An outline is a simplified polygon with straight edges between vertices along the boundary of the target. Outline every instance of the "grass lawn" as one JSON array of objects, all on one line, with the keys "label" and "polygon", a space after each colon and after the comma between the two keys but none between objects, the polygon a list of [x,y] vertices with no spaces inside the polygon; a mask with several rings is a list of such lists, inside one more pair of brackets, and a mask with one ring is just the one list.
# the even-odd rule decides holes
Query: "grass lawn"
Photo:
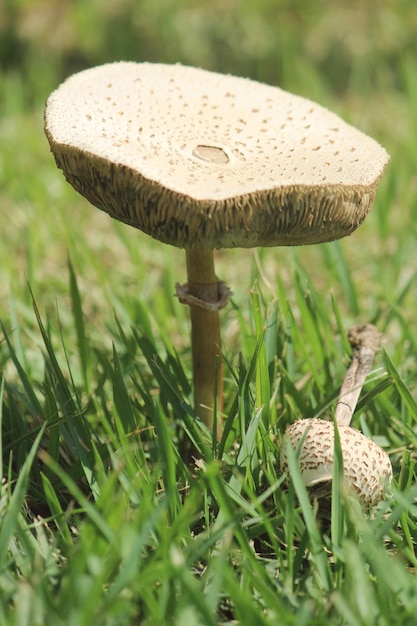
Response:
[{"label": "grass lawn", "polygon": [[[417,77],[416,10],[411,0],[355,1],[351,2],[267,0],[207,4],[187,1],[115,2],[110,10],[97,3],[17,0],[0,9],[0,189],[2,235],[0,239],[0,408],[2,481],[0,491],[0,626],[259,625],[414,626],[417,613],[417,492],[415,464],[417,441],[417,225]],[[218,251],[216,261],[218,274],[233,290],[232,300],[221,316],[225,370],[225,434],[219,445],[193,415],[188,311],[173,296],[175,283],[185,281],[184,254],[110,219],[73,191],[56,167],[43,132],[43,107],[48,94],[72,71],[118,58],[185,63],[268,82],[316,100],[379,141],[392,156],[369,217],[351,238],[314,247]],[[346,332],[356,323],[374,323],[384,340],[360,398],[352,423],[389,452],[394,474],[391,494],[369,515],[336,482],[330,506],[311,505],[295,462],[290,464],[291,480],[287,486],[277,460],[285,427],[301,417],[331,415],[351,354]]]}]

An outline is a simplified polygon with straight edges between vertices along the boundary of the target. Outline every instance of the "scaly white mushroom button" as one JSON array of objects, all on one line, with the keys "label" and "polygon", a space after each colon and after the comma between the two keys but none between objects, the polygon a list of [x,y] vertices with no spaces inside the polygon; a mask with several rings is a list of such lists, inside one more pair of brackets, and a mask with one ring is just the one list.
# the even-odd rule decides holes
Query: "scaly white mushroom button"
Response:
[{"label": "scaly white mushroom button", "polygon": [[[379,342],[379,334],[372,325],[354,326],[348,335],[353,348],[352,362],[344,379],[336,406],[335,417],[338,429],[343,460],[345,482],[357,496],[362,505],[369,508],[378,504],[384,497],[392,479],[392,467],[388,454],[373,441],[349,425],[362,385],[372,365],[373,357]],[[333,474],[334,448],[334,422],[312,417],[298,420],[287,428],[283,439],[280,458],[281,470],[285,473],[288,469],[287,448],[288,442],[297,452],[299,466],[305,486],[317,497],[330,494]]]}]

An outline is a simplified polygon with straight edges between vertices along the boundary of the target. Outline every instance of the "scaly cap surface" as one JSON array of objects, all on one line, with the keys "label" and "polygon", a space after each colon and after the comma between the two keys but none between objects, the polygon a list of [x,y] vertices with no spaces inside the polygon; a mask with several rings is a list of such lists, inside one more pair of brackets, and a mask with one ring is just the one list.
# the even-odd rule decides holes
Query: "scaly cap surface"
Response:
[{"label": "scaly cap surface", "polygon": [[[382,499],[392,480],[392,467],[388,455],[377,444],[357,430],[347,426],[338,427],[344,467],[344,476],[347,483],[357,495],[361,503],[366,506],[374,506]],[[308,418],[298,420],[287,428],[284,438],[281,455],[281,471],[287,471],[287,463],[286,446],[289,441],[294,449],[301,443],[299,459],[299,465],[304,483],[307,487],[313,487],[322,482],[332,481],[333,472],[334,446],[334,426],[333,422],[315,418]]]},{"label": "scaly cap surface", "polygon": [[312,244],[336,239],[352,233],[364,220],[373,202],[378,182],[388,161],[388,155],[380,145],[321,106],[277,88],[250,80],[179,65],[119,62],[88,69],[70,77],[48,99],[45,114],[45,131],[57,163],[73,187],[93,204],[113,217],[137,228],[157,239],[175,246],[217,248]]}]

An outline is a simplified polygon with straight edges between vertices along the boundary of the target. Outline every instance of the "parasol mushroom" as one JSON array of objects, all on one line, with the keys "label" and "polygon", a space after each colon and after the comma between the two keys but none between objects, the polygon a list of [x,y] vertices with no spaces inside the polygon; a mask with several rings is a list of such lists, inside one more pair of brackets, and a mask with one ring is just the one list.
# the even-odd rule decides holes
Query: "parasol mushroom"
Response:
[{"label": "parasol mushroom", "polygon": [[215,275],[213,250],[221,248],[313,244],[333,240],[352,233],[364,220],[372,205],[379,180],[388,161],[386,151],[373,140],[344,122],[339,117],[311,101],[254,81],[180,65],[117,62],[86,70],[70,77],[48,98],[45,114],[45,131],[57,163],[72,186],[98,208],[165,243],[186,249],[187,283],[176,287],[179,299],[190,307],[191,315],[195,410],[209,427],[213,427],[214,390],[217,386],[219,413],[222,408],[222,376],[219,310],[226,305],[231,292]]},{"label": "parasol mushroom", "polygon": [[[338,429],[343,460],[345,482],[357,496],[363,507],[373,507],[383,499],[392,479],[392,467],[389,457],[383,449],[359,431],[349,426],[362,387],[367,375],[371,369],[375,353],[379,348],[380,336],[377,330],[370,324],[353,326],[348,336],[353,349],[352,361],[343,381],[335,411],[335,421]],[[316,418],[299,419],[286,429],[282,445],[280,459],[281,470],[286,473],[288,465],[286,448],[288,444],[299,451],[298,462],[304,483],[316,498],[330,494],[333,474],[334,446],[334,422]]]}]

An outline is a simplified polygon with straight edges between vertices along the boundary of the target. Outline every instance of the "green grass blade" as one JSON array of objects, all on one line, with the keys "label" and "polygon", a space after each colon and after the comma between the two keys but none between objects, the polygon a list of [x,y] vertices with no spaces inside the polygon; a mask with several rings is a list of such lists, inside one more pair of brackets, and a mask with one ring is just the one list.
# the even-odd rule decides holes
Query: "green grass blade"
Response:
[{"label": "green grass blade", "polygon": [[[4,473],[3,454],[3,405],[4,383],[4,379],[2,376],[1,380],[0,393],[0,468],[2,468],[2,472]],[[1,494],[1,489],[0,492]]]},{"label": "green grass blade", "polygon": [[9,500],[7,510],[0,526],[0,571],[4,571],[7,567],[7,555],[10,540],[18,523],[17,520],[23,506],[27,491],[31,468],[38,451],[39,445],[44,434],[45,428],[42,428],[35,438],[27,457],[23,465],[20,469],[19,475]]},{"label": "green grass blade", "polygon": [[341,337],[343,349],[346,354],[351,354],[352,349],[349,343],[346,331],[346,326],[340,309],[338,301],[333,292],[331,295],[331,299],[332,307],[334,315],[336,322],[337,328]]},{"label": "green grass blade", "polygon": [[27,372],[29,371],[29,364],[26,357],[26,353],[24,347],[24,341],[23,341],[21,325],[19,322],[16,306],[17,303],[15,298],[11,292],[9,299],[11,333],[13,336],[14,349],[16,354],[17,359],[21,365],[23,369]]},{"label": "green grass blade", "polygon": [[17,357],[17,355],[12,345],[7,332],[2,322],[1,324],[2,333],[7,345],[10,356],[24,388],[28,405],[33,416],[42,415],[42,407],[34,390],[33,385],[25,370]]},{"label": "green grass blade", "polygon": [[406,383],[401,376],[391,359],[386,351],[383,351],[383,358],[389,374],[392,378],[393,383],[409,412],[410,417],[415,421],[417,421],[417,402],[411,393]]},{"label": "green grass blade", "polygon": [[127,390],[119,357],[115,345],[113,345],[113,360],[114,364],[113,385],[113,401],[122,426],[122,430],[120,434],[124,434],[135,431],[137,424],[130,397]]},{"label": "green grass blade", "polygon": [[289,475],[302,510],[303,515],[307,531],[309,538],[311,554],[316,566],[320,585],[325,592],[330,592],[332,588],[332,584],[329,566],[319,529],[314,518],[313,510],[305,487],[302,478],[295,453],[289,441],[286,449],[288,462]]},{"label": "green grass blade", "polygon": [[78,402],[76,391],[70,388],[62,371],[59,365],[54,347],[44,325],[35,301],[33,298],[33,306],[38,324],[44,343],[49,358],[47,362],[47,371],[49,375],[49,383],[53,389],[64,418],[64,424],[60,425],[61,431],[75,459],[80,461],[82,469],[91,488],[94,493],[96,486],[96,482],[94,477],[93,458],[89,452],[90,448],[89,444],[91,437],[91,432],[89,427],[85,420],[82,408]]},{"label": "green grass blade", "polygon": [[334,241],[321,247],[325,260],[327,266],[332,269],[341,287],[344,297],[349,305],[350,311],[354,316],[358,316],[360,311],[359,301],[354,281],[352,279],[350,267],[345,258],[343,253],[343,249],[339,241]]},{"label": "green grass blade", "polygon": [[53,520],[57,527],[62,540],[65,544],[69,545],[73,544],[72,536],[68,526],[65,513],[62,509],[60,501],[55,490],[54,489],[52,484],[48,477],[43,472],[41,474],[42,483],[46,500],[53,517]]},{"label": "green grass blade", "polygon": [[108,542],[110,546],[116,541],[115,535],[102,515],[99,510],[82,491],[71,478],[45,451],[42,450],[38,453],[41,459],[52,473],[57,477],[66,488],[81,508],[82,512],[85,513],[97,529]]},{"label": "green grass blade", "polygon": [[[334,420],[334,444],[333,467],[332,489],[331,496],[331,532],[332,548],[334,552],[336,563],[338,562],[338,557],[341,550],[344,534],[344,505],[342,496],[343,492],[344,476],[344,471],[343,458],[338,427],[336,420]],[[339,568],[339,575],[342,573]]]},{"label": "green grass blade", "polygon": [[162,467],[162,471],[164,486],[169,502],[169,509],[171,524],[176,515],[181,505],[177,481],[177,467],[180,461],[178,449],[175,448],[167,422],[166,417],[162,412],[161,407],[157,406],[153,414],[154,420],[156,439],[159,455],[159,463]]},{"label": "green grass blade", "polygon": [[89,394],[91,383],[91,358],[88,337],[87,339],[81,300],[76,277],[71,261],[68,258],[69,280],[70,295],[72,306],[72,310],[77,339],[78,352],[80,365],[81,370],[86,393]]},{"label": "green grass blade", "polygon": [[150,368],[154,376],[158,383],[162,400],[169,403],[177,414],[181,415],[183,412],[182,404],[183,400],[181,391],[175,383],[175,379],[171,377],[168,369],[162,360],[158,355],[155,347],[148,337],[139,335],[134,328],[133,333],[140,348],[147,361]]},{"label": "green grass blade", "polygon": [[265,324],[261,311],[260,296],[258,291],[252,290],[251,294],[252,304],[252,310],[254,318],[256,335],[259,348],[257,351],[256,368],[256,377],[257,399],[258,404],[261,408],[264,425],[267,430],[269,429],[270,419],[270,403],[271,393],[265,341]]}]

